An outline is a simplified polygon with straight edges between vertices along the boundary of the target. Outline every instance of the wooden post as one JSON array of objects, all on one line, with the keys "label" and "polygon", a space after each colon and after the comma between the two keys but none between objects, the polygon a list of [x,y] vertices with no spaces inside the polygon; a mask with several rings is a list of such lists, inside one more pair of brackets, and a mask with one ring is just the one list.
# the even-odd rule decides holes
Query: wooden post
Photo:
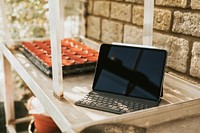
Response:
[{"label": "wooden post", "polygon": [[61,0],[49,0],[49,11],[50,31],[51,45],[52,61],[52,65],[53,83],[53,90],[56,97],[60,99],[63,95],[63,83],[62,66],[61,49],[61,39],[62,35],[61,30],[61,17],[60,12]]},{"label": "wooden post", "polygon": [[[12,122],[15,118],[14,102],[13,85],[12,77],[11,66],[7,59],[3,56],[3,65],[4,79],[3,90],[4,94],[3,95],[4,101],[4,105],[6,120],[6,126],[8,131],[11,132],[15,133],[15,124],[12,124],[11,126],[11,120]],[[6,11],[6,5],[4,1],[5,0],[0,0],[0,8],[2,16],[4,31],[4,37],[5,41],[4,41],[8,46],[10,43],[10,35],[9,33],[7,24],[8,24],[7,20]],[[4,45],[6,44],[2,44],[0,45]]]},{"label": "wooden post", "polygon": [[7,26],[8,23],[6,13],[6,5],[4,1],[5,0],[0,0],[0,8],[2,16],[4,31],[4,38],[7,45],[10,45],[10,42],[11,40],[10,41],[11,37],[9,31],[8,24]]},{"label": "wooden post", "polygon": [[143,30],[143,45],[152,46],[153,30],[153,25],[154,9],[154,0],[145,0],[144,3],[144,15]]},{"label": "wooden post", "polygon": [[[12,76],[11,67],[11,66],[7,59],[3,56],[3,60],[4,76],[4,87],[3,85],[4,91],[3,89],[4,95],[4,104],[6,120],[6,126],[9,132],[10,130],[15,131],[13,130],[15,126],[14,123],[10,123],[15,119],[14,101],[13,86]],[[14,125],[11,125],[12,124]]]},{"label": "wooden post", "polygon": [[65,15],[65,9],[64,11],[65,7],[65,3],[64,0],[60,0],[60,8],[59,6],[60,10],[60,34],[59,32],[61,40],[63,37],[64,39],[64,35],[65,29],[64,29]]}]

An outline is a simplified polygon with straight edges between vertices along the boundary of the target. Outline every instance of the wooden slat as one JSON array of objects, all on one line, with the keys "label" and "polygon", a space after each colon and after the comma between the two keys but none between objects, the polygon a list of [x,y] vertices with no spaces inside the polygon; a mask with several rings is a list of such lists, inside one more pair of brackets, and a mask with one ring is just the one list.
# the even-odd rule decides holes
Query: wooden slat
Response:
[{"label": "wooden slat", "polygon": [[14,125],[13,124],[11,125],[7,125],[7,129],[8,133],[17,133]]},{"label": "wooden slat", "polygon": [[7,8],[5,1],[4,0],[0,0],[0,8],[2,16],[3,23],[4,33],[4,40],[5,38],[4,42],[5,41],[7,45],[9,45],[11,41],[11,37],[8,26],[8,22],[6,14],[6,6]]},{"label": "wooden slat", "polygon": [[[7,126],[11,123],[9,122],[15,119],[14,101],[13,86],[12,76],[11,67],[11,66],[7,59],[6,59],[4,55],[3,57],[4,73],[5,86],[3,86],[3,92],[5,93],[4,97],[5,95],[4,104],[5,113],[6,121],[6,126]],[[15,126],[14,124],[13,126]]]},{"label": "wooden slat", "polygon": [[153,25],[154,9],[154,0],[144,0],[144,14],[143,29],[143,45],[152,46],[153,30]]},{"label": "wooden slat", "polygon": [[[109,123],[119,123],[123,124],[132,125],[140,127],[147,128],[147,129],[153,126],[176,120],[180,119],[187,118],[194,116],[199,116],[200,114],[200,99],[195,99],[197,100],[193,100],[185,102],[173,104],[166,105],[164,106],[160,106],[155,108],[144,110],[139,111],[127,114],[122,115],[120,116],[114,117],[111,119],[106,120],[102,121],[94,122],[92,125],[104,124]],[[91,125],[91,123],[83,125],[82,124],[82,128],[90,127]],[[80,130],[77,130],[78,133]],[[79,128],[80,129],[80,125]]]},{"label": "wooden slat", "polygon": [[13,123],[16,124],[27,122],[29,122],[34,119],[33,118],[32,116],[27,116],[25,117],[19,118],[14,120]]},{"label": "wooden slat", "polygon": [[61,49],[61,39],[62,35],[61,30],[61,22],[60,7],[62,3],[61,0],[56,1],[54,0],[49,0],[49,8],[50,20],[49,18],[50,24],[50,34],[51,42],[52,60],[52,64],[53,82],[53,88],[55,96],[60,99],[63,95],[63,83],[62,66]]}]

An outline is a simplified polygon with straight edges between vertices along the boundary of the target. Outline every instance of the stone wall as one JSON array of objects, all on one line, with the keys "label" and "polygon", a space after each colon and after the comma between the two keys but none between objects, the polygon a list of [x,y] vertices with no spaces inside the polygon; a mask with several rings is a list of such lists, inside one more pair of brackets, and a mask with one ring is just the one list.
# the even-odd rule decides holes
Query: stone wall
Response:
[{"label": "stone wall", "polygon": [[[154,17],[154,24],[153,45],[160,48],[168,50],[167,70],[172,73],[176,74],[177,76],[184,77],[192,81],[196,81],[196,83],[200,83],[200,0],[155,0]],[[144,0],[88,0],[87,9],[87,37],[94,40],[106,43],[117,42],[140,44],[142,44],[143,22]]]}]

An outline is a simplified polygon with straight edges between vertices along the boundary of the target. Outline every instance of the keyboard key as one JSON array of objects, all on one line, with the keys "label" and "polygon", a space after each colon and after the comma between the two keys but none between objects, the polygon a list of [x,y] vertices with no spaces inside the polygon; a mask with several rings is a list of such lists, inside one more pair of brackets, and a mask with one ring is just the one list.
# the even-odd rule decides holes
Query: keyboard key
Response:
[{"label": "keyboard key", "polygon": [[93,101],[91,104],[92,107],[95,107],[96,105],[95,101],[94,103]]},{"label": "keyboard key", "polygon": [[85,103],[85,104],[89,106],[89,104],[90,106],[92,102],[88,101]]}]

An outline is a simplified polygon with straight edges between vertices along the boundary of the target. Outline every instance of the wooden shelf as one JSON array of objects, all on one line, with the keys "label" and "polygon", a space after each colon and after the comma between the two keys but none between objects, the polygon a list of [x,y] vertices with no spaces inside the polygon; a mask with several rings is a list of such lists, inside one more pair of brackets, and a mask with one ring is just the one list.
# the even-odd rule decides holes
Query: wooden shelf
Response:
[{"label": "wooden shelf", "polygon": [[[12,52],[5,46],[3,46],[3,53],[13,67],[26,83],[31,89],[35,95],[41,102],[46,110],[55,121],[60,128],[64,131],[68,131],[71,127],[72,125],[76,126],[79,124],[84,123],[91,122],[94,120],[86,115],[83,115],[83,112],[79,108],[74,105],[72,100],[64,100],[66,99],[59,100],[53,96],[52,79],[47,76],[42,72],[27,59],[23,54],[18,51],[17,50]],[[69,93],[73,93],[72,95],[76,93],[81,97],[76,96],[76,97],[77,98],[73,100],[79,100],[82,96],[80,92],[75,92],[78,90],[83,92],[87,93],[87,92],[91,91],[91,86],[93,77],[93,73],[86,73],[88,74],[77,75],[65,77],[63,83],[65,95],[66,97]],[[107,113],[103,113],[97,110],[95,115],[99,115],[99,119],[102,119],[102,116],[106,118],[110,116],[114,116],[113,114]],[[95,111],[89,111],[90,113],[94,113]]]},{"label": "wooden shelf", "polygon": [[[51,34],[52,50],[53,48],[52,56],[54,57],[53,61],[56,78],[53,80],[48,77],[35,66],[21,53],[17,50],[10,50],[3,44],[1,44],[1,52],[3,53],[5,78],[5,98],[6,122],[8,131],[13,133],[15,129],[13,122],[14,123],[13,94],[11,81],[11,67],[13,67],[29,87],[42,104],[48,113],[53,119],[62,131],[72,133],[79,132],[87,128],[92,128],[93,125],[106,124],[120,123],[126,125],[141,127],[147,130],[152,127],[155,129],[164,123],[199,115],[200,117],[200,87],[196,86],[165,72],[164,86],[163,84],[164,94],[159,106],[152,108],[129,113],[121,115],[114,114],[81,107],[75,106],[74,102],[80,99],[91,90],[93,79],[93,73],[90,73],[78,75],[71,75],[63,78],[59,75],[61,71],[61,60],[59,43],[63,36],[61,30],[61,23],[64,16],[62,11],[60,14],[60,7],[62,7],[62,1],[58,1],[50,0],[50,18]],[[145,20],[148,24],[144,33],[150,33],[145,35],[150,35],[145,39],[150,45],[152,41],[152,29],[153,21],[150,23],[150,18],[152,18],[153,12],[152,14],[153,7],[147,9],[152,11],[145,10],[145,12],[150,14],[151,17]],[[97,45],[93,45],[92,41],[83,38],[84,44],[91,44],[90,47],[95,46],[95,49],[99,49]],[[60,95],[62,91],[65,97],[59,100],[54,96],[54,92]],[[146,5],[152,4],[155,2],[145,0]],[[8,37],[5,42],[9,43],[9,36],[5,36]],[[6,27],[6,18],[4,21],[4,27]],[[179,123],[178,122],[172,126],[176,127]],[[5,28],[7,35],[8,35],[8,28]],[[1,7],[5,7],[3,2]],[[179,133],[183,133],[181,129]],[[5,11],[3,17],[5,18]],[[147,132],[151,133],[151,131]]]},{"label": "wooden shelf", "polygon": [[[47,76],[42,72],[25,57],[22,53],[17,50],[11,51],[5,46],[3,46],[2,49],[3,54],[7,59],[11,65],[17,72],[31,89],[35,95],[41,102],[46,110],[60,128],[62,132],[78,132],[86,127],[97,124],[104,123],[116,123],[114,122],[126,123],[130,121],[135,121],[134,125],[145,127],[147,126],[137,122],[136,118],[140,119],[140,117],[144,120],[148,120],[148,117],[150,117],[149,122],[156,118],[160,115],[159,112],[163,112],[162,117],[163,119],[156,122],[152,122],[150,125],[158,124],[166,121],[172,120],[177,118],[177,116],[171,116],[170,119],[164,117],[164,114],[174,113],[174,109],[179,109],[181,114],[178,118],[188,115],[191,115],[197,113],[196,108],[200,108],[199,106],[197,106],[200,102],[198,99],[200,96],[200,90],[198,87],[181,80],[171,75],[166,73],[164,85],[164,96],[161,102],[159,107],[143,110],[122,115],[118,115],[110,113],[95,110],[79,107],[74,105],[74,102],[80,99],[91,90],[92,83],[93,79],[93,73],[90,73],[78,75],[73,75],[65,77],[63,81],[64,95],[64,99],[59,100],[53,96],[52,79]],[[193,112],[188,114],[182,111],[184,108],[191,109],[193,108]],[[144,114],[147,117],[143,117]]]}]

